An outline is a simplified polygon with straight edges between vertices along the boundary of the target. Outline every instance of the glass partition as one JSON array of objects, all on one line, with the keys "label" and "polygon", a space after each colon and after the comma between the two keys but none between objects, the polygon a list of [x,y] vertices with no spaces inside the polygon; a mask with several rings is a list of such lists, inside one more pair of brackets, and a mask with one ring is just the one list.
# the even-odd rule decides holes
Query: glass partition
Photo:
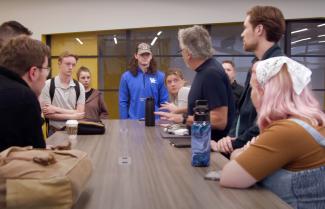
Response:
[{"label": "glass partition", "polygon": [[[123,73],[127,70],[129,62],[135,51],[137,44],[141,42],[146,42],[152,45],[152,51],[160,70],[167,71],[169,67],[180,68],[183,72],[188,83],[190,85],[196,73],[186,67],[180,54],[178,54],[179,48],[177,33],[180,28],[189,27],[190,26],[176,26],[134,29],[81,33],[51,35],[50,40],[52,56],[52,75],[57,74],[57,59],[59,54],[66,50],[81,56],[77,67],[84,65],[91,68],[93,76],[93,87],[98,89],[104,93],[105,101],[109,107],[110,119],[118,118],[118,94],[120,78]],[[325,79],[325,20],[291,20],[287,22],[287,31],[285,36],[281,40],[279,44],[286,54],[310,68],[313,72],[311,86],[315,94],[324,107]],[[243,29],[242,23],[228,23],[226,24],[213,24],[205,25],[211,34],[213,45],[216,50],[215,58],[220,62],[226,60],[230,60],[235,63],[237,71],[237,82],[244,85],[247,73],[251,66],[251,62],[254,57],[252,53],[243,51],[241,34]]]}]

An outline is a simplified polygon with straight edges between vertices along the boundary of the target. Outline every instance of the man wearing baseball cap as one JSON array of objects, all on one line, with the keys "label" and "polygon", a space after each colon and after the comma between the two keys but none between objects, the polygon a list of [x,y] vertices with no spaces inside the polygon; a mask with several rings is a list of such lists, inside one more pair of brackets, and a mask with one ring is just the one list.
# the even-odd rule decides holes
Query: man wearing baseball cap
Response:
[{"label": "man wearing baseball cap", "polygon": [[164,84],[164,73],[156,69],[156,62],[153,57],[150,45],[146,43],[140,43],[137,47],[135,53],[130,62],[130,66],[128,70],[123,74],[120,81],[119,96],[119,105],[120,119],[143,119],[145,115],[145,100],[149,97],[153,97],[155,102],[155,110],[157,111],[162,103],[168,102],[168,92]]}]

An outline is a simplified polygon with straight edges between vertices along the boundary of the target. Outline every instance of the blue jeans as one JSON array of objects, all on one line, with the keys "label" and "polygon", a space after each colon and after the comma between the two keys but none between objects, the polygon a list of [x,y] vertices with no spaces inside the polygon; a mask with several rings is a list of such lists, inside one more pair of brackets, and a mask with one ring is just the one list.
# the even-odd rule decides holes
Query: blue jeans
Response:
[{"label": "blue jeans", "polygon": [[276,194],[282,199],[293,207],[299,209],[325,209],[325,165],[323,167],[296,172],[294,172],[282,169],[265,178],[260,184],[270,190]]},{"label": "blue jeans", "polygon": [[[262,186],[267,188],[276,194],[280,197],[286,202],[295,208],[300,209],[325,209],[325,166],[322,167],[295,172],[290,171],[283,169],[277,171],[271,175],[267,177],[261,182]],[[289,119],[295,122],[306,130],[314,139],[319,145],[325,148],[325,139],[318,131],[308,124],[301,120],[293,118],[295,119]]]}]

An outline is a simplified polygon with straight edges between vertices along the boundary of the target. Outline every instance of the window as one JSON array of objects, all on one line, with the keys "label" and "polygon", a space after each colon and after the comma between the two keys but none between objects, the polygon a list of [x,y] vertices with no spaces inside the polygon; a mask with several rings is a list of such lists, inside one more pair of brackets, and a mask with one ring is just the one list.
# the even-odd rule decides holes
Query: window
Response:
[{"label": "window", "polygon": [[[135,51],[137,44],[141,42],[146,42],[152,45],[152,49],[154,57],[157,61],[158,69],[165,71],[170,67],[179,68],[183,71],[186,80],[190,84],[195,76],[195,72],[187,68],[180,54],[178,54],[179,48],[177,34],[179,29],[190,26],[175,26],[171,27],[157,27],[153,28],[121,30],[87,33],[67,34],[51,35],[52,68],[53,68],[52,74],[57,74],[57,59],[59,54],[65,50],[68,50],[80,56],[77,68],[83,65],[91,68],[93,74],[92,79],[93,87],[102,91],[110,113],[110,119],[118,118],[118,96],[120,77],[127,70],[129,62]],[[324,107],[325,79],[325,20],[291,20],[287,22],[287,31],[285,36],[281,40],[279,44],[286,54],[310,68],[313,72],[311,85],[315,94]],[[253,53],[243,51],[241,34],[243,29],[242,23],[228,23],[226,24],[215,24],[205,25],[211,34],[213,45],[216,50],[215,58],[220,62],[224,60],[230,60],[235,63],[237,71],[237,82],[244,86],[247,73],[251,66],[251,62],[254,57]],[[82,44],[75,38],[79,38],[83,44]]]},{"label": "window", "polygon": [[287,55],[292,57],[292,58],[308,67],[312,72],[311,87],[315,95],[318,99],[322,107],[324,107],[325,82],[325,20],[300,20],[298,21],[289,21],[287,25],[287,51]]}]

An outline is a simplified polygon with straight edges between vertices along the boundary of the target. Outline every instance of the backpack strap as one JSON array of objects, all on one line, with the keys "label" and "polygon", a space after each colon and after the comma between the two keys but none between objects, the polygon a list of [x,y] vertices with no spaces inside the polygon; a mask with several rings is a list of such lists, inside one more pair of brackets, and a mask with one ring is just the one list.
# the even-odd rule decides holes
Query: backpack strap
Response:
[{"label": "backpack strap", "polygon": [[[50,90],[49,90],[51,102],[52,103],[54,97],[55,91],[55,78],[54,76],[51,80],[50,85]],[[80,89],[79,82],[77,80],[73,79],[74,83],[75,83],[76,99],[76,105],[78,100],[79,99],[80,93]]]},{"label": "backpack strap", "polygon": [[50,87],[49,92],[51,101],[51,105],[52,104],[55,92],[55,79],[54,81],[55,77],[53,77],[50,82]]},{"label": "backpack strap", "polygon": [[[51,104],[52,104],[55,92],[55,77],[54,77],[52,78],[51,79],[50,83],[50,87],[49,91]],[[47,118],[45,118],[46,128],[46,135],[48,138],[49,134],[49,127],[50,129],[49,123],[49,119]]]},{"label": "backpack strap", "polygon": [[73,80],[75,84],[76,98],[76,105],[77,107],[77,102],[79,98],[80,94],[80,89],[79,82],[77,80],[73,79]]}]

